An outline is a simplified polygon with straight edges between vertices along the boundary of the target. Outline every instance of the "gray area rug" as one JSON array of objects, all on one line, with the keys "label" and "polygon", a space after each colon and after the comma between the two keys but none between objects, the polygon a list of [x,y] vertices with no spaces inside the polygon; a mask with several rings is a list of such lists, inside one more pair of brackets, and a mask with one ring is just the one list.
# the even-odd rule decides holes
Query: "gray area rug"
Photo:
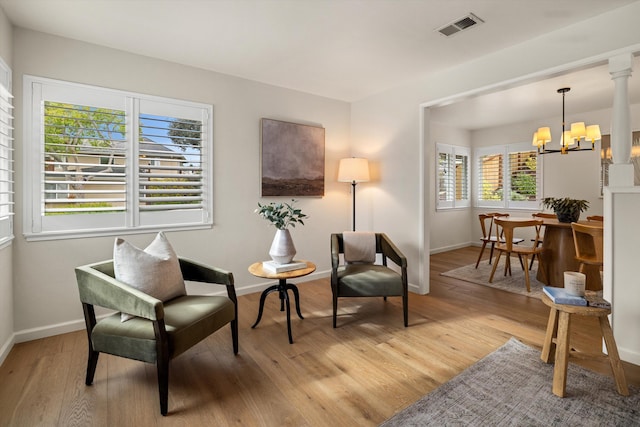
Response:
[{"label": "gray area rug", "polygon": [[527,292],[523,270],[517,258],[513,257],[511,261],[512,276],[504,276],[504,257],[502,257],[498,266],[492,283],[488,283],[492,267],[485,259],[479,264],[478,269],[475,269],[475,263],[445,272],[440,274],[443,276],[451,277],[477,284],[532,297],[539,299],[542,295],[542,287],[545,285],[535,279],[537,272],[537,262],[534,262],[533,268],[529,271],[530,275],[530,284],[531,292]]},{"label": "gray area rug", "polygon": [[512,338],[507,343],[466,370],[385,422],[380,426],[558,426],[640,426],[640,396],[637,389],[630,387],[630,396],[626,397],[617,394],[613,378],[601,375],[570,363],[567,380],[567,397],[561,398],[552,394],[553,365],[542,362],[539,351]]}]

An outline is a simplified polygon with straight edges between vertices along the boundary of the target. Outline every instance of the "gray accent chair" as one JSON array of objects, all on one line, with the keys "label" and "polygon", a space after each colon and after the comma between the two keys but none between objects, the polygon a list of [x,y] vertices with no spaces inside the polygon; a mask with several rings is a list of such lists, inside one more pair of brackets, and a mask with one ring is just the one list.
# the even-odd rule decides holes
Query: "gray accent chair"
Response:
[{"label": "gray accent chair", "polygon": [[[337,328],[337,311],[338,297],[383,297],[386,302],[387,296],[401,296],[403,303],[404,326],[408,327],[408,296],[407,273],[407,262],[406,258],[384,233],[376,233],[376,253],[381,255],[382,264],[364,263],[341,264],[340,254],[344,254],[343,233],[333,233],[331,237],[331,260],[332,264],[331,277],[331,285],[333,297],[333,327]],[[387,266],[387,260],[390,260],[399,267],[400,273]]]},{"label": "gray accent chair", "polygon": [[[75,269],[79,292],[83,308],[88,340],[88,359],[85,385],[92,385],[100,352],[156,364],[157,370],[161,414],[166,415],[168,411],[168,393],[169,361],[229,323],[231,327],[234,354],[238,354],[238,329],[237,302],[232,273],[180,258],[180,267],[185,281],[196,281],[226,286],[227,296],[205,296],[185,295],[163,302],[115,279],[113,261],[111,260],[78,267]],[[118,312],[96,322],[94,306],[101,306]],[[120,319],[120,311],[138,316],[123,323]]]}]

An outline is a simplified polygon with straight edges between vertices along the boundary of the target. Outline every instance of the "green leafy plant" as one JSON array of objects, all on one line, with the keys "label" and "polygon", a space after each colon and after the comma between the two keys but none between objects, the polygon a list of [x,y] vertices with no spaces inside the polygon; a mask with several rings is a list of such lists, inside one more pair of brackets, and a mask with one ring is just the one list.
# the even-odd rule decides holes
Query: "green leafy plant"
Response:
[{"label": "green leafy plant", "polygon": [[286,203],[272,202],[268,204],[262,204],[258,203],[258,208],[254,211],[263,218],[267,220],[279,230],[286,230],[289,226],[293,227],[297,224],[304,225],[304,219],[308,217],[301,209],[294,207],[296,200],[292,199],[290,203]]},{"label": "green leafy plant", "polygon": [[586,211],[589,206],[589,202],[586,200],[572,199],[567,197],[563,198],[546,197],[542,201],[543,206],[552,210],[557,214],[559,222],[570,222],[577,221],[581,212]]}]

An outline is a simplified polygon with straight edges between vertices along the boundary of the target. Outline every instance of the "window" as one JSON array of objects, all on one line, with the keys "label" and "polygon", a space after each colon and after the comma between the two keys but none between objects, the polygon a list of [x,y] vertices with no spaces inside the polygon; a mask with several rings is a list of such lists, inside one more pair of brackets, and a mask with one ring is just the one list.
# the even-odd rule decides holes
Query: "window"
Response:
[{"label": "window", "polygon": [[13,240],[13,216],[14,212],[13,207],[13,179],[14,175],[13,158],[13,130],[12,126],[13,116],[13,111],[11,89],[11,71],[7,65],[0,58],[0,248]]},{"label": "window", "polygon": [[487,147],[476,150],[475,161],[477,170],[476,193],[476,206],[481,207],[493,207],[512,208],[535,209],[539,208],[538,197],[541,193],[541,167],[538,163],[538,158],[536,150],[532,150],[530,144],[525,143]]},{"label": "window", "polygon": [[466,147],[455,146],[443,144],[437,144],[437,189],[437,209],[458,208],[470,206],[469,187],[470,178],[469,149]]},{"label": "window", "polygon": [[112,234],[122,231],[198,228],[211,225],[211,171],[212,107],[207,105],[130,93],[27,76],[25,80],[25,98],[31,100],[25,127],[25,141],[29,155],[25,155],[26,201],[25,235],[30,239]]}]

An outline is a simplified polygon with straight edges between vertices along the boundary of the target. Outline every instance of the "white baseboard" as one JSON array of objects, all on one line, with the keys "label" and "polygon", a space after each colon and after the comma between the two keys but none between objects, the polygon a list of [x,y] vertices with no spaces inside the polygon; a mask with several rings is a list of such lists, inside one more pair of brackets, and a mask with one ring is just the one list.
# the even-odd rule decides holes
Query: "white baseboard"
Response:
[{"label": "white baseboard", "polygon": [[[76,331],[85,329],[85,323],[83,318],[75,320],[19,331],[14,333],[10,340],[2,347],[0,355],[0,361],[3,361],[15,343],[19,343]],[[274,283],[272,279],[270,281],[235,289],[237,295],[243,295],[262,291]],[[300,278],[301,281],[316,279],[329,276],[331,271],[321,271]],[[211,295],[219,294],[223,295],[227,293],[224,289],[219,292],[213,293]],[[110,313],[98,316],[98,319],[111,315]]]},{"label": "white baseboard", "polygon": [[85,329],[85,324],[84,319],[80,319],[34,328],[15,332],[15,342],[20,343],[48,337],[52,336]]},{"label": "white baseboard", "polygon": [[455,244],[457,245],[452,245],[444,247],[437,248],[433,248],[430,250],[430,254],[435,254],[443,252],[449,251],[466,247],[475,245],[474,244],[474,242],[464,242],[466,243]]},{"label": "white baseboard", "polygon": [[618,350],[619,354],[621,360],[640,366],[640,353],[637,352],[623,347],[618,346]]},{"label": "white baseboard", "polygon": [[2,365],[13,347],[15,343],[15,334],[12,334],[0,349],[0,366]]}]

